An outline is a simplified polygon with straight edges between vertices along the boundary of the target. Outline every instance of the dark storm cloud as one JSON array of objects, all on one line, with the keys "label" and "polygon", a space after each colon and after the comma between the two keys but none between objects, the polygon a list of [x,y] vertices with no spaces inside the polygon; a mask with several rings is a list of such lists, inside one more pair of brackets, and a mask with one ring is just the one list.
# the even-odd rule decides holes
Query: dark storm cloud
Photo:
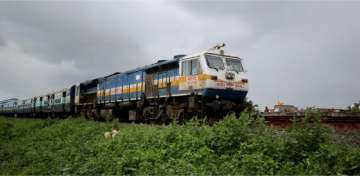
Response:
[{"label": "dark storm cloud", "polygon": [[[206,26],[201,22],[191,21],[191,17],[180,11],[174,6],[160,2],[121,2],[0,2],[0,35],[7,43],[6,47],[0,48],[0,56],[1,62],[0,69],[1,93],[0,98],[11,96],[18,97],[26,97],[44,93],[48,91],[65,87],[84,80],[109,74],[118,71],[124,71],[155,62],[158,59],[170,59],[174,54],[192,51],[202,47],[197,45],[199,39],[197,33],[202,32],[202,26]],[[181,28],[187,24],[191,25],[195,28]]]},{"label": "dark storm cloud", "polygon": [[[113,66],[119,64],[118,60],[122,58],[128,58],[132,60],[138,57],[143,57],[141,49],[137,46],[137,42],[126,31],[126,22],[121,20],[121,16],[112,16],[106,10],[110,8],[110,4],[65,2],[63,3],[55,2],[14,2],[1,6],[2,25],[5,29],[1,30],[5,35],[12,38],[24,52],[37,56],[37,58],[50,62],[59,63],[65,60],[74,60],[77,67],[81,69],[89,69],[94,70],[107,66],[112,70],[117,69]],[[119,9],[125,13],[129,7],[125,4],[115,4],[121,5]],[[116,62],[111,64],[106,61]],[[117,60],[112,58],[117,56]],[[116,30],[121,31],[123,32],[116,32]]]},{"label": "dark storm cloud", "polygon": [[251,85],[249,97],[262,106],[274,104],[278,97],[286,102],[302,106],[314,105],[329,106],[335,105],[344,106],[359,99],[360,84],[355,75],[360,75],[359,66],[359,54],[360,39],[358,33],[360,25],[356,20],[360,17],[360,2],[319,2],[273,3],[268,2],[204,1],[195,2],[183,1],[173,3],[160,1],[148,2],[144,1],[96,2],[39,2],[0,2],[0,83],[0,99],[4,97],[25,97],[44,93],[48,91],[65,87],[83,80],[133,68],[154,62],[158,59],[167,59],[176,54],[197,52],[210,47],[219,42],[226,42],[230,51],[244,58]]},{"label": "dark storm cloud", "polygon": [[7,44],[5,40],[0,36],[0,47],[5,47]]},{"label": "dark storm cloud", "polygon": [[[0,2],[0,43],[3,48],[0,51],[0,58],[2,63],[0,67],[2,73],[0,77],[2,92],[8,92],[0,98],[8,96],[18,96],[22,97],[41,94],[54,89],[58,89],[88,79],[105,75],[118,71],[124,71],[139,66],[141,60],[141,65],[150,63],[152,58],[147,61],[143,49],[140,45],[142,40],[137,33],[141,31],[132,24],[134,16],[130,14],[132,9],[141,9],[144,5],[136,3],[114,3],[60,2]],[[7,45],[1,41],[9,41]],[[23,85],[27,85],[26,90]]]}]

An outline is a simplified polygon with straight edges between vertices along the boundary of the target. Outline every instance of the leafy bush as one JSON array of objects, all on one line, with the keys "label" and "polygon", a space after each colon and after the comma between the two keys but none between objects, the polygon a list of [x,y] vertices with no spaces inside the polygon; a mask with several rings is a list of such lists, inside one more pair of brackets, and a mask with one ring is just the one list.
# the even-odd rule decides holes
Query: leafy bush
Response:
[{"label": "leafy bush", "polygon": [[210,126],[195,120],[190,121],[183,125],[156,125],[120,124],[120,133],[113,139],[105,139],[103,135],[105,131],[109,131],[114,124],[108,123],[101,123],[71,118],[63,120],[40,120],[32,119],[0,118],[0,175],[15,174],[34,174],[38,175],[49,174],[58,174],[94,175],[102,174],[115,175],[141,175],[146,174],[155,175],[201,174],[203,175],[274,174],[345,174],[356,175],[360,174],[360,151],[359,147],[332,141],[334,132],[320,125],[317,120],[310,119],[310,114],[302,121],[296,123],[289,129],[277,129],[269,128],[261,117],[254,118],[251,113],[244,113],[239,117],[229,115],[219,122]]}]

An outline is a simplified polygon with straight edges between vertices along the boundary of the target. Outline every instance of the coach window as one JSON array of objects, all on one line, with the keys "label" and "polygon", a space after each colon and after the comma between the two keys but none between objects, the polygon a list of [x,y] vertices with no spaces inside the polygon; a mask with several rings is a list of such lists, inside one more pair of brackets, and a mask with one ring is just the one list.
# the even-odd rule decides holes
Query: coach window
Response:
[{"label": "coach window", "polygon": [[185,76],[191,75],[191,61],[187,60],[189,61],[183,61],[182,64],[182,75]]},{"label": "coach window", "polygon": [[201,69],[199,59],[194,59],[192,60],[191,61],[191,69],[192,67],[191,75],[197,75],[201,73]]},{"label": "coach window", "polygon": [[196,75],[201,74],[200,60],[199,61],[198,57],[195,59],[193,59],[185,61],[182,62],[182,74],[183,76]]}]

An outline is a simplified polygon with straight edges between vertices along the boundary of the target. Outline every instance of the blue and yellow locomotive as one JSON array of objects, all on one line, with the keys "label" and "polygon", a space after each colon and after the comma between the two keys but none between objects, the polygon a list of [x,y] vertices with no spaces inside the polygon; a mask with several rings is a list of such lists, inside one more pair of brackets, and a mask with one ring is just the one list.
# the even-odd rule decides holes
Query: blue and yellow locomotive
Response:
[{"label": "blue and yellow locomotive", "polygon": [[[117,117],[122,120],[139,121],[168,121],[175,120],[180,121],[187,117],[196,115],[205,116],[209,118],[220,116],[229,112],[240,112],[248,90],[248,80],[242,65],[242,59],[238,57],[225,54],[221,46],[218,45],[206,51],[190,55],[178,55],[170,60],[161,60],[154,64],[142,67],[125,72],[121,72],[83,82],[78,85],[74,85],[67,89],[42,96],[35,97],[26,101],[31,110],[31,114],[35,115],[42,114],[79,114],[87,118],[102,119]],[[18,115],[16,105],[13,113]]]}]

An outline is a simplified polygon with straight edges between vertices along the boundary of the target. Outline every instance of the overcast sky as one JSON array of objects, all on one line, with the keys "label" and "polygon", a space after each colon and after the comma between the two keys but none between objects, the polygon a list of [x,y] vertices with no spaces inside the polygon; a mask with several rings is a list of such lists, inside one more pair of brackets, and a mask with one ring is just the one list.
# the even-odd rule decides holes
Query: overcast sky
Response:
[{"label": "overcast sky", "polygon": [[184,1],[130,1],[108,2],[32,2],[0,2],[0,99],[13,97],[24,98],[63,88],[84,80],[134,68],[155,62],[159,59],[168,59],[177,54],[189,54],[201,51],[221,42],[226,42],[228,52],[244,58],[244,66],[248,72],[250,85],[248,97],[262,107],[274,105],[279,98],[286,103],[303,107],[316,105],[322,107],[345,107],[360,99],[360,2],[293,2],[289,3],[271,2],[200,1],[196,2]]}]

